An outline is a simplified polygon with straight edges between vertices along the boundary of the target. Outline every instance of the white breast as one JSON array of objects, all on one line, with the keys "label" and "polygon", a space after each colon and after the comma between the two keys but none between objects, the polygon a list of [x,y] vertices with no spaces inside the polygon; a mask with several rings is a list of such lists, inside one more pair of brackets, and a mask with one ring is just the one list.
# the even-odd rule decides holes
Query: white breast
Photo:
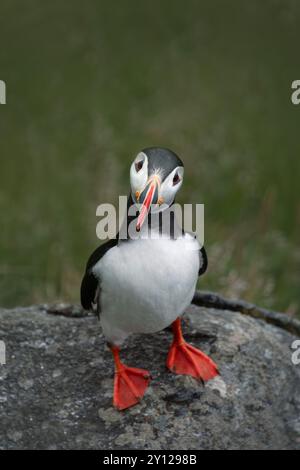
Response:
[{"label": "white breast", "polygon": [[105,255],[95,266],[93,270],[95,274],[101,281],[101,322],[104,333],[108,340],[116,344],[121,344],[130,333],[150,333],[158,331],[171,324],[176,318],[182,314],[193,298],[198,277],[199,265],[199,243],[187,233],[183,238],[175,240],[165,239],[156,240],[144,239],[123,242],[110,250]]}]

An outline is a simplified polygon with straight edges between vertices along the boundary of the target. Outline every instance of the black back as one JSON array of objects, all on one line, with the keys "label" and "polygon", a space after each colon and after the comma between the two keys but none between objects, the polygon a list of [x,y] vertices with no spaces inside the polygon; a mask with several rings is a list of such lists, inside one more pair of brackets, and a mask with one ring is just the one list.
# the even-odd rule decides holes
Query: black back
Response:
[{"label": "black back", "polygon": [[85,274],[82,281],[81,286],[81,303],[84,309],[88,310],[92,310],[92,304],[96,302],[97,299],[95,299],[96,293],[99,286],[99,280],[95,276],[92,271],[92,269],[95,265],[106,253],[110,249],[117,245],[119,239],[113,239],[109,240],[97,248],[92,254],[89,259],[87,263]]},{"label": "black back", "polygon": [[200,266],[198,274],[200,276],[206,272],[208,267],[208,260],[206,251],[204,247],[204,246],[199,250]]}]

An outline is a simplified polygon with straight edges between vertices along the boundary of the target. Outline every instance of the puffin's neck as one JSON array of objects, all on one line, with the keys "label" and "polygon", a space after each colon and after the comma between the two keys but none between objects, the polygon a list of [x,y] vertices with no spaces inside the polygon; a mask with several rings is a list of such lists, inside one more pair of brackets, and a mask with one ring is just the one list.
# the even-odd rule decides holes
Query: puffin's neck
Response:
[{"label": "puffin's neck", "polygon": [[[175,201],[174,200],[170,207],[164,210],[163,212],[148,214],[148,222],[143,225],[140,232],[135,232],[134,240],[141,238],[151,238],[152,233],[156,239],[160,237],[174,239],[182,237],[184,231],[178,222],[175,215],[173,206]],[[131,208],[135,205],[130,193],[127,203],[127,218],[125,218],[118,236],[118,238],[125,241],[131,239],[129,232],[129,227],[136,219],[138,215],[128,215]],[[134,214],[136,211],[132,210]]]}]

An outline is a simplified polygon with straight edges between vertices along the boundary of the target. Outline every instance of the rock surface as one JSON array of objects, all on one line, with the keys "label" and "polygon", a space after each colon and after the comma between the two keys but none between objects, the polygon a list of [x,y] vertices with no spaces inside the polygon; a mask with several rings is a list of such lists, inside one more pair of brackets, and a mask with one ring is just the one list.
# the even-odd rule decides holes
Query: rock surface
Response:
[{"label": "rock surface", "polygon": [[142,403],[124,412],[115,411],[112,406],[113,364],[96,318],[91,316],[81,317],[79,309],[66,309],[64,316],[50,315],[47,307],[33,307],[26,309],[0,310],[0,340],[5,341],[7,352],[6,365],[0,365],[0,449],[166,449],[300,449],[300,367],[291,363],[291,344],[296,338],[281,329],[233,312],[201,308],[192,306],[185,317],[185,337],[190,342],[212,356],[219,366],[222,375],[210,382],[204,387],[192,378],[173,375],[165,370],[165,360],[172,333],[164,331],[154,335],[134,337],[129,340],[123,350],[122,357],[128,365],[149,369],[154,377]]}]

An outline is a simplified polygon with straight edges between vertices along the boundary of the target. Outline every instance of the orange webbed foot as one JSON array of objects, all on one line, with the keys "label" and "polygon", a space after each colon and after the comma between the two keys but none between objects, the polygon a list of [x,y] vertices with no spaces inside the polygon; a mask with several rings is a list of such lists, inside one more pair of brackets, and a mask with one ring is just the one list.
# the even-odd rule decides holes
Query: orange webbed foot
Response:
[{"label": "orange webbed foot", "polygon": [[120,410],[123,410],[132,406],[136,404],[140,401],[144,394],[149,384],[150,380],[150,375],[147,370],[129,367],[122,364],[121,368],[115,372],[114,385],[114,395],[113,402],[114,406]]},{"label": "orange webbed foot", "polygon": [[129,367],[122,363],[119,356],[119,349],[117,346],[109,345],[114,358],[115,364],[114,391],[113,403],[116,408],[120,410],[123,410],[137,404],[143,396],[149,384],[151,378],[149,373],[147,370]]},{"label": "orange webbed foot", "polygon": [[202,352],[189,344],[185,342],[181,344],[173,343],[170,349],[167,360],[167,367],[172,371],[178,374],[189,375],[201,380],[206,381],[211,380],[219,374],[216,364],[206,355]]},{"label": "orange webbed foot", "polygon": [[166,366],[172,371],[178,374],[189,375],[195,378],[205,381],[211,380],[219,374],[216,364],[206,355],[200,350],[185,342],[185,341],[182,335],[180,321],[178,318],[173,324],[174,339],[168,354]]}]

